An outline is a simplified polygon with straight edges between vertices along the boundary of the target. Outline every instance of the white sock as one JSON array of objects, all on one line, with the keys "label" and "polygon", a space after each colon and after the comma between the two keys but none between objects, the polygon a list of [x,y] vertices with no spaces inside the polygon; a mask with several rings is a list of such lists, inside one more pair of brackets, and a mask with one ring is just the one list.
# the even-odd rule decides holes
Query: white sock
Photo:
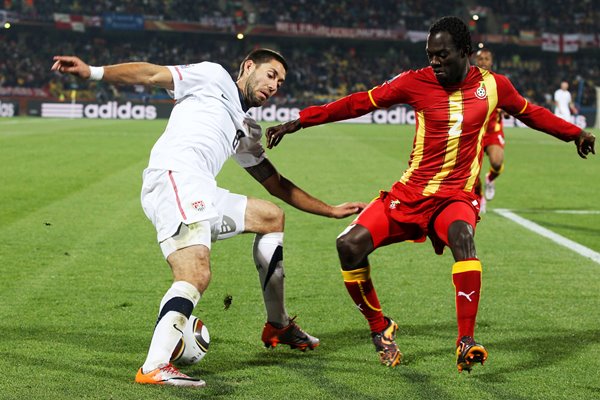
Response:
[{"label": "white sock", "polygon": [[283,266],[283,232],[276,232],[263,235],[257,234],[254,241],[253,252],[254,260],[258,271],[266,309],[268,321],[286,327],[289,323],[289,318],[285,308],[284,297],[284,278],[285,276]]},{"label": "white sock", "polygon": [[181,338],[183,331],[194,308],[200,300],[201,295],[194,285],[184,281],[175,281],[166,293],[161,301],[159,315],[154,331],[146,360],[142,366],[143,374],[161,367],[169,363],[173,350]]}]

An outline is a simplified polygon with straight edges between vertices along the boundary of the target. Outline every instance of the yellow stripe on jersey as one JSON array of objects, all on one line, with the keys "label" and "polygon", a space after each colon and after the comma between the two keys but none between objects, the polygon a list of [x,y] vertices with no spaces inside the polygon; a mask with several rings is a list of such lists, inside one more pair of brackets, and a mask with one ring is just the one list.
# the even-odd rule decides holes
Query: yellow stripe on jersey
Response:
[{"label": "yellow stripe on jersey", "polygon": [[463,100],[462,91],[459,90],[451,94],[448,99],[449,121],[448,127],[449,127],[445,153],[444,162],[440,170],[429,182],[422,194],[428,196],[436,193],[439,189],[441,183],[449,174],[453,169],[456,163],[459,148],[460,136],[462,132],[463,112]]},{"label": "yellow stripe on jersey", "polygon": [[376,87],[368,91],[368,95],[371,102],[375,107],[379,108],[379,107],[375,101],[374,100],[372,96],[372,92]]},{"label": "yellow stripe on jersey", "polygon": [[480,130],[476,152],[470,168],[470,175],[465,185],[464,191],[468,192],[472,191],[480,171],[481,167],[481,163],[478,157],[482,148],[482,140],[485,133],[490,122],[490,116],[496,108],[498,101],[497,87],[495,79],[492,74],[488,71],[480,68],[483,80],[483,85],[485,86],[488,104],[488,110],[486,118]]},{"label": "yellow stripe on jersey", "polygon": [[414,170],[418,168],[421,161],[423,157],[425,134],[425,120],[424,113],[421,111],[416,112],[416,117],[418,121],[418,128],[416,133],[416,137],[410,165],[408,169],[404,173],[399,182],[406,184],[408,181]]},{"label": "yellow stripe on jersey", "polygon": [[525,98],[525,105],[523,107],[516,115],[519,115],[523,113],[527,107],[528,106],[528,102]]},{"label": "yellow stripe on jersey", "polygon": [[482,272],[482,266],[480,261],[478,260],[468,260],[464,261],[459,261],[454,264],[452,268],[452,274],[454,274],[472,271],[477,271]]}]

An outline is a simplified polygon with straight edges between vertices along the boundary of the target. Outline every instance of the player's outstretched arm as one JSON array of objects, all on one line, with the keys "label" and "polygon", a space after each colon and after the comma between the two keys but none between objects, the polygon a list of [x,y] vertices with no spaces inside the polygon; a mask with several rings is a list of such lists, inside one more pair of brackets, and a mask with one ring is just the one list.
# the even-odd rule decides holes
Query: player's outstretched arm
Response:
[{"label": "player's outstretched arm", "polygon": [[285,123],[267,128],[266,132],[267,144],[267,148],[271,149],[279,144],[279,143],[283,138],[284,135],[295,132],[302,128],[300,123],[300,119],[296,119]]},{"label": "player's outstretched arm", "polygon": [[367,204],[362,202],[349,202],[334,206],[328,204],[312,196],[278,173],[276,169],[268,159],[264,159],[260,164],[246,169],[257,181],[261,183],[270,194],[282,200],[300,210],[314,214],[334,218],[343,218],[360,212],[365,208]]},{"label": "player's outstretched arm", "polygon": [[595,135],[588,132],[582,130],[579,136],[575,140],[575,142],[579,156],[585,159],[589,153],[595,154]]},{"label": "player's outstretched arm", "polygon": [[83,79],[101,80],[115,84],[119,84],[156,86],[162,88],[172,90],[174,87],[172,74],[167,67],[144,62],[135,62],[119,64],[101,67],[93,67],[87,64],[75,56],[54,56],[54,63],[50,70],[54,71],[71,74]]}]

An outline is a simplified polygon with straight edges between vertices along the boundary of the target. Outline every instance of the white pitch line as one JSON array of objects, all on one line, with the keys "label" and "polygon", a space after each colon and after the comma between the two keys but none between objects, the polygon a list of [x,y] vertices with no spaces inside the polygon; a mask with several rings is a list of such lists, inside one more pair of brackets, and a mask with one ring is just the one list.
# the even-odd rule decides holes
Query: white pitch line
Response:
[{"label": "white pitch line", "polygon": [[586,247],[578,243],[568,239],[525,218],[521,217],[507,209],[494,209],[495,212],[508,219],[534,232],[555,242],[560,245],[565,247],[579,254],[584,257],[588,258],[597,263],[600,264],[600,253]]}]

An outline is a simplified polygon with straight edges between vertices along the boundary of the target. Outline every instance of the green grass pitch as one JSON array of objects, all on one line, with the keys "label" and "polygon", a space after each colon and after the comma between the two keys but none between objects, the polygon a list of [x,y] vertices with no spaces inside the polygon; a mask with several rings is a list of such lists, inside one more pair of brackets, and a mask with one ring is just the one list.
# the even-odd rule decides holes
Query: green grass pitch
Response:
[{"label": "green grass pitch", "polygon": [[[214,245],[212,282],[194,313],[208,325],[212,339],[209,354],[199,364],[184,371],[207,380],[207,388],[200,390],[141,386],[133,383],[135,373],[144,360],[160,299],[172,279],[156,243],[154,229],[144,216],[139,201],[141,174],[152,146],[167,121],[63,120],[16,118],[0,120],[0,156],[2,167],[0,190],[0,399],[364,399],[600,399],[600,265],[536,234],[493,212],[493,208],[506,208],[569,239],[600,252],[600,154],[581,161],[572,145],[527,129],[507,130],[506,170],[497,182],[497,193],[477,229],[477,248],[484,267],[483,286],[476,336],[491,352],[487,364],[459,375],[454,363],[455,317],[450,255],[436,256],[429,244],[404,243],[379,249],[371,256],[372,274],[385,313],[400,323],[398,342],[405,357],[401,366],[390,370],[380,365],[370,339],[367,325],[342,286],[334,240],[351,220],[334,220],[305,214],[272,198],[249,175],[230,160],[218,177],[219,185],[238,193],[274,200],[286,210],[285,260],[288,310],[306,330],[323,341],[315,351],[302,353],[283,347],[266,350],[259,339],[265,316],[251,251],[252,235],[243,235]],[[414,128],[409,126],[376,126],[333,124],[295,133],[268,154],[281,173],[312,194],[330,203],[373,199],[380,189],[388,189],[406,167]],[[232,295],[232,307],[224,311],[223,298]],[[556,210],[577,210],[591,213],[565,214]]]}]

